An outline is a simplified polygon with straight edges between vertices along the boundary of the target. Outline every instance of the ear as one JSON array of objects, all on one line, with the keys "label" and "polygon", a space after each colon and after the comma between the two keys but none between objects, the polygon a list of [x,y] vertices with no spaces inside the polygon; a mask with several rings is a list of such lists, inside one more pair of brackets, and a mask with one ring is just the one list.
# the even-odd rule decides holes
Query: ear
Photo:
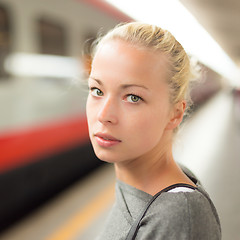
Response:
[{"label": "ear", "polygon": [[174,105],[172,111],[170,115],[170,119],[166,127],[166,130],[172,130],[177,127],[179,126],[182,121],[183,117],[186,107],[186,100],[185,102],[184,100],[179,102]]}]

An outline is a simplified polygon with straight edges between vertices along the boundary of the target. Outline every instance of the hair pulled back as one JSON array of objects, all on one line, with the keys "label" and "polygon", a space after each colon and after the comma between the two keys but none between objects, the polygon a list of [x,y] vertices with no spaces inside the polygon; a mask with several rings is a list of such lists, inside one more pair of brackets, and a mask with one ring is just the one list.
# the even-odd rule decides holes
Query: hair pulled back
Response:
[{"label": "hair pulled back", "polygon": [[167,80],[169,86],[170,92],[170,102],[173,104],[177,103],[183,100],[187,101],[187,103],[191,103],[189,91],[189,82],[194,76],[190,62],[190,60],[187,54],[182,46],[169,31],[163,29],[157,26],[138,22],[131,22],[118,25],[107,33],[106,35],[97,39],[93,53],[93,58],[96,51],[101,45],[110,40],[117,40],[117,39],[125,41],[131,44],[135,47],[145,48],[151,51],[158,52],[167,56],[169,67],[169,76]]}]

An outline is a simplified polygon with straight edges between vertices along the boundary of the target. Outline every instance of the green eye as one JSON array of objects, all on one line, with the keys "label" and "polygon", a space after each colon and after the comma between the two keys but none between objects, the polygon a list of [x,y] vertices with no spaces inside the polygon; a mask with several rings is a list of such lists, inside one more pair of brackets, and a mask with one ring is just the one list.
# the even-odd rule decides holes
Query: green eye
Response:
[{"label": "green eye", "polygon": [[99,97],[99,96],[103,96],[103,93],[100,89],[96,88],[92,88],[91,90],[91,94],[94,96]]},{"label": "green eye", "polygon": [[139,102],[141,99],[140,97],[132,94],[128,96],[127,99],[128,102],[135,103]]}]

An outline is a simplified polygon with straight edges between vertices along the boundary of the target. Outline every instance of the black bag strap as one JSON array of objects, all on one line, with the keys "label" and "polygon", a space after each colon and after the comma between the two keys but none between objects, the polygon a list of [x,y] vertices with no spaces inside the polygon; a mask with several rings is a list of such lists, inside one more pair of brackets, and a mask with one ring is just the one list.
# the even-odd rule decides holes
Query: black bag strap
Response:
[{"label": "black bag strap", "polygon": [[151,205],[155,200],[157,198],[164,192],[167,192],[177,187],[185,187],[190,188],[194,190],[197,188],[193,186],[188,184],[181,183],[177,183],[169,186],[165,188],[153,196],[151,200],[148,203],[144,209],[138,217],[134,222],[129,231],[127,236],[126,240],[134,240],[137,234],[138,230],[140,227],[140,223],[143,218],[145,215],[147,211]]}]

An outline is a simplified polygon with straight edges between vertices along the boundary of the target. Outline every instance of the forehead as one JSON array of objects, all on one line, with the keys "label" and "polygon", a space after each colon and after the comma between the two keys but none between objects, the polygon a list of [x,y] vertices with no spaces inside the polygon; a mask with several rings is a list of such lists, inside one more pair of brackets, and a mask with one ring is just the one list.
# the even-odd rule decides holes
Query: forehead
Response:
[{"label": "forehead", "polygon": [[144,83],[148,85],[152,83],[165,82],[167,74],[167,60],[165,55],[161,53],[157,52],[150,51],[146,48],[140,48],[121,40],[111,40],[102,44],[97,50],[93,60],[92,66],[92,70],[91,74],[93,74],[95,78],[102,79],[109,79],[121,81],[127,81],[129,80]]}]

